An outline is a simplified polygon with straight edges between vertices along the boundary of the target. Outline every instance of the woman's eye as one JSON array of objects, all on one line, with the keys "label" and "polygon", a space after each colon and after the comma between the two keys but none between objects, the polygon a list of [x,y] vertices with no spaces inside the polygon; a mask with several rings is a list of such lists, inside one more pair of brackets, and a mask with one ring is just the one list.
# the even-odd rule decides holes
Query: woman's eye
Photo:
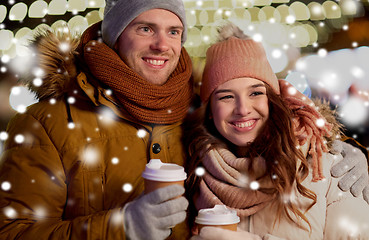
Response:
[{"label": "woman's eye", "polygon": [[251,95],[252,96],[264,95],[265,93],[261,91],[254,91],[256,92],[252,92]]},{"label": "woman's eye", "polygon": [[219,100],[224,100],[231,99],[234,97],[230,95],[226,95],[226,96],[219,97]]}]

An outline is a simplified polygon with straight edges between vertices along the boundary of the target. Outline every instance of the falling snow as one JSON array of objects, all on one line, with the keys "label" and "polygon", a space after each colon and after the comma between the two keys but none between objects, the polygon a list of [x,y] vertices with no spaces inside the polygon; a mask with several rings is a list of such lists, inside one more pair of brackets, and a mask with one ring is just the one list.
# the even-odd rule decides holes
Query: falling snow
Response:
[{"label": "falling snow", "polygon": [[111,163],[115,165],[119,163],[119,159],[117,157],[113,157],[115,158],[112,158],[111,162],[113,162]]},{"label": "falling snow", "polygon": [[320,118],[321,119],[317,119],[316,124],[317,126],[321,128],[325,126],[325,120]]},{"label": "falling snow", "polygon": [[87,165],[93,165],[97,163],[99,155],[99,153],[97,149],[92,147],[89,147],[85,149],[82,155],[82,158]]},{"label": "falling snow", "polygon": [[140,138],[144,138],[146,135],[147,134],[145,130],[141,129],[140,128],[137,132],[137,136]]},{"label": "falling snow", "polygon": [[42,79],[37,77],[37,78],[34,79],[32,83],[33,83],[33,85],[37,87],[41,86],[43,82]]},{"label": "falling snow", "polygon": [[4,141],[8,139],[8,133],[4,131],[3,131],[1,132],[0,133],[0,141]]},{"label": "falling snow", "polygon": [[197,167],[195,171],[195,174],[200,177],[204,175],[205,173],[205,169],[202,167]]},{"label": "falling snow", "polygon": [[53,106],[56,102],[56,99],[52,98],[49,100],[50,105],[51,103]]},{"label": "falling snow", "polygon": [[45,208],[41,206],[37,206],[37,208],[36,206],[34,210],[36,217],[42,218],[45,217],[47,212]]},{"label": "falling snow", "polygon": [[14,139],[16,143],[20,144],[24,142],[25,138],[22,134],[17,134],[19,135],[16,135]]},{"label": "falling snow", "polygon": [[253,190],[258,190],[260,186],[258,182],[256,181],[252,181],[250,184],[250,188]]},{"label": "falling snow", "polygon": [[12,219],[16,218],[18,214],[17,213],[13,208],[8,206],[8,207],[3,208],[3,210],[6,217],[7,215],[7,217]]},{"label": "falling snow", "polygon": [[122,226],[123,222],[123,215],[121,211],[114,211],[112,214],[111,219],[113,224],[117,226]]},{"label": "falling snow", "polygon": [[129,183],[125,183],[122,187],[123,191],[126,192],[131,192],[133,188],[131,184]]},{"label": "falling snow", "polygon": [[69,104],[74,104],[76,101],[77,100],[73,97],[69,97],[67,101],[68,101]]},{"label": "falling snow", "polygon": [[62,43],[59,45],[59,49],[63,52],[68,52],[70,49],[71,48],[69,44],[67,43]]},{"label": "falling snow", "polygon": [[4,181],[1,185],[1,189],[4,191],[9,191],[11,189],[11,185],[8,181]]}]

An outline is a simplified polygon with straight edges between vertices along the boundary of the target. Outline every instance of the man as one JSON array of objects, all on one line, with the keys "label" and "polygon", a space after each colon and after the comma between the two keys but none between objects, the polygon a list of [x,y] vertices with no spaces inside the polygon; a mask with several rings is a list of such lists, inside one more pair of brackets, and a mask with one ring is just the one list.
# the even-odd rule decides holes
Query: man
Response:
[{"label": "man", "polygon": [[173,239],[186,239],[189,233],[184,222],[188,202],[183,196],[184,188],[179,185],[158,190],[146,195],[142,195],[144,187],[141,175],[146,163],[151,159],[183,165],[181,138],[181,121],[185,116],[192,98],[191,61],[183,46],[187,32],[184,7],[181,0],[148,0],[130,1],[123,0],[115,2],[107,0],[104,21],[92,26],[83,33],[77,48],[77,41],[67,35],[48,33],[35,39],[39,66],[44,72],[43,83],[40,87],[30,86],[41,101],[28,109],[26,113],[15,116],[9,124],[8,132],[9,136],[2,159],[0,178],[3,187],[0,198],[0,239],[166,239],[169,235]]},{"label": "man", "polygon": [[141,174],[147,162],[153,158],[182,165],[184,161],[181,139],[181,122],[187,112],[192,97],[191,66],[190,58],[183,47],[187,32],[184,7],[181,0],[127,0],[113,1],[109,0],[106,4],[104,20],[88,28],[78,41],[63,33],[48,33],[37,37],[34,44],[37,51],[38,66],[43,72],[43,84],[39,87],[33,85],[30,78],[29,85],[41,101],[28,109],[26,113],[16,115],[9,124],[7,131],[9,135],[1,161],[0,180],[2,188],[0,192],[0,239],[164,239],[168,236],[173,239],[186,239],[189,232],[183,221],[188,203],[183,197],[176,198],[185,191],[179,186],[164,188],[143,196],[143,181]]}]

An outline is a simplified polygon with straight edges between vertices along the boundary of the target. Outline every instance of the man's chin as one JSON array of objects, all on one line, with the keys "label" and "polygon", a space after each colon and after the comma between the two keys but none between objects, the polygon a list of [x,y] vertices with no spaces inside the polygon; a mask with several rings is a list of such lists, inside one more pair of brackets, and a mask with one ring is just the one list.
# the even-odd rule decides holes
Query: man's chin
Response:
[{"label": "man's chin", "polygon": [[155,77],[155,74],[152,74],[152,75],[146,78],[143,78],[150,83],[151,83],[155,85],[162,85],[166,83],[169,77],[170,76],[165,76],[163,77],[159,76]]}]

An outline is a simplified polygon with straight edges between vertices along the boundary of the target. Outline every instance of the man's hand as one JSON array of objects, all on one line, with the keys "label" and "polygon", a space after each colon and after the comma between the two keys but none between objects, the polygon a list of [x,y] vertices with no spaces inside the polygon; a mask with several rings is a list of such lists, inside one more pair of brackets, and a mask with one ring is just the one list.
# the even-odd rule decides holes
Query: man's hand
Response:
[{"label": "man's hand", "polygon": [[237,232],[235,231],[228,230],[217,227],[203,227],[201,230],[199,235],[194,236],[189,240],[242,240],[261,240],[263,239],[259,236],[246,231],[238,230]]},{"label": "man's hand", "polygon": [[333,142],[332,150],[337,153],[339,153],[343,156],[343,160],[342,160],[332,167],[331,171],[332,177],[339,177],[343,176],[340,180],[338,185],[341,190],[346,191],[350,189],[351,193],[356,197],[362,193],[365,200],[369,203],[369,186],[368,169],[368,165],[367,160],[364,154],[358,149],[347,143],[337,140]]},{"label": "man's hand", "polygon": [[125,231],[127,238],[136,240],[145,239],[160,240],[167,238],[171,233],[171,228],[185,220],[186,216],[186,210],[188,206],[188,202],[186,198],[182,196],[183,197],[176,198],[184,193],[184,187],[177,185],[173,185],[158,189],[146,195],[142,195],[137,199],[127,204],[124,211],[124,221]]}]

